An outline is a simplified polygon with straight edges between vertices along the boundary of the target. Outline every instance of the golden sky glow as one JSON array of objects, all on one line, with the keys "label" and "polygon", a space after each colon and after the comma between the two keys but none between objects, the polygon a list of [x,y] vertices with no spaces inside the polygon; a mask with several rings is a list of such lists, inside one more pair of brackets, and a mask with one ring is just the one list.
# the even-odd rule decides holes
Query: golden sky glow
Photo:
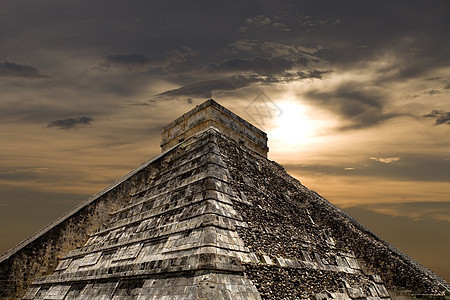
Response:
[{"label": "golden sky glow", "polygon": [[270,139],[270,144],[272,148],[277,149],[277,153],[281,153],[285,152],[291,154],[295,152],[298,153],[299,150],[306,147],[308,148],[320,143],[323,138],[321,133],[328,131],[334,126],[333,121],[331,120],[318,119],[312,108],[305,105],[298,101],[292,100],[281,100],[275,104],[280,108],[281,112],[280,116],[275,119],[273,127],[268,130],[267,132]]}]

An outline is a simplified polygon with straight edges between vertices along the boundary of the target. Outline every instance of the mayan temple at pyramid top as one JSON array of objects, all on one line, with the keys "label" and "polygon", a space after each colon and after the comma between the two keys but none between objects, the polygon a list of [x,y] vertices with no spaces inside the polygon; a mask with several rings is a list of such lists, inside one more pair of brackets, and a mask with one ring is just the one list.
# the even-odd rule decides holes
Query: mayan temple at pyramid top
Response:
[{"label": "mayan temple at pyramid top", "polygon": [[267,145],[267,134],[229,110],[222,106],[212,99],[210,99],[184,114],[166,126],[162,130],[162,138],[161,147],[163,152],[197,133],[210,127],[214,127],[224,134],[253,151],[267,157],[268,148]]},{"label": "mayan temple at pyramid top", "polygon": [[212,100],[207,100],[162,129],[162,153],[150,159],[103,190],[95,194],[0,257],[0,299],[53,300],[252,300],[305,299],[328,300],[339,299],[398,300],[416,296],[432,299],[448,299],[450,288],[448,283],[381,239],[319,195],[308,189],[276,163],[267,159],[266,134]]}]

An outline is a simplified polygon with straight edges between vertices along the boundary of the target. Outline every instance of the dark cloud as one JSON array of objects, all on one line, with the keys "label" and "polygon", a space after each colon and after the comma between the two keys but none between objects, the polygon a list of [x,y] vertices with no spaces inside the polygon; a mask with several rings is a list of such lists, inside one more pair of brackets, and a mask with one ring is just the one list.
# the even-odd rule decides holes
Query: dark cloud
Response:
[{"label": "dark cloud", "polygon": [[425,93],[428,94],[432,96],[438,94],[440,94],[440,91],[435,89],[431,90],[430,90]]},{"label": "dark cloud", "polygon": [[248,24],[252,24],[258,27],[269,25],[273,22],[272,21],[269,17],[263,15],[259,15],[254,17],[246,19],[246,23]]},{"label": "dark cloud", "polygon": [[438,76],[439,77],[430,77],[425,79],[425,80],[430,81],[438,81],[442,80],[442,77]]},{"label": "dark cloud", "polygon": [[163,97],[173,97],[182,96],[204,98],[212,98],[212,91],[223,90],[234,90],[245,87],[257,82],[261,82],[260,78],[256,76],[232,76],[227,78],[219,79],[207,80],[198,82],[180,87],[180,88],[167,91],[156,96]]},{"label": "dark cloud", "polygon": [[[356,1],[346,1],[346,5],[338,7],[330,3],[328,7],[319,8],[319,4],[315,5],[294,5],[298,10],[293,10],[292,14],[299,13],[303,21],[299,20],[305,28],[306,33],[298,27],[294,27],[290,24],[291,32],[301,35],[303,45],[318,44],[324,46],[316,55],[330,63],[333,68],[344,70],[353,69],[357,63],[381,61],[385,60],[388,69],[379,74],[386,80],[382,83],[391,83],[424,76],[429,77],[436,69],[449,66],[448,54],[450,50],[450,41],[444,37],[450,28],[450,23],[445,21],[450,11],[450,6],[444,1],[436,1],[431,6],[424,2],[414,1],[409,5],[403,1],[393,2],[383,1],[369,4]],[[424,18],[415,23],[413,15],[420,15]],[[335,17],[341,21],[331,26],[330,21]],[[383,21],[379,22],[381,15]],[[368,67],[373,69],[373,65]]]},{"label": "dark cloud", "polygon": [[106,61],[97,65],[94,68],[100,71],[108,71],[112,67],[121,68],[125,68],[130,71],[135,70],[143,70],[151,68],[160,67],[164,66],[165,64],[162,57],[151,57],[145,54],[139,53],[132,53],[130,54],[122,54],[110,55],[106,56]]},{"label": "dark cloud", "polygon": [[[154,53],[187,44],[198,49],[203,48],[205,53],[214,53],[240,38],[259,40],[284,42],[288,45],[300,40],[305,45],[321,44],[325,46],[326,59],[333,63],[354,62],[380,53],[380,49],[391,48],[417,49],[421,48],[423,52],[431,51],[441,54],[432,61],[443,61],[444,54],[448,52],[449,41],[446,37],[449,27],[447,20],[449,9],[447,1],[435,1],[431,4],[419,1],[408,2],[404,1],[364,3],[352,0],[346,1],[346,5],[337,5],[332,1],[311,2],[293,1],[243,1],[219,2],[198,1],[191,3],[180,1],[156,1],[134,5],[129,5],[117,0],[110,0],[107,10],[101,0],[81,4],[69,1],[62,4],[42,0],[23,8],[23,0],[6,3],[2,8],[0,36],[9,37],[19,36],[23,41],[33,45],[57,47],[66,50],[84,43],[93,48],[108,52],[112,49],[121,49],[129,53]],[[238,28],[249,26],[255,29],[242,32]],[[33,28],[33,31],[23,29]],[[416,16],[421,15],[420,21]]]},{"label": "dark cloud", "polygon": [[180,64],[186,61],[188,57],[197,55],[197,52],[187,46],[183,45],[178,48],[157,54],[149,55],[141,53],[107,55],[105,62],[102,62],[93,68],[100,71],[108,71],[111,67],[126,68],[131,71],[139,71],[157,68],[163,68],[172,65]]},{"label": "dark cloud", "polygon": [[382,108],[387,100],[384,95],[374,88],[364,87],[361,83],[355,82],[346,82],[330,90],[326,91],[316,89],[308,91],[306,95],[313,104],[327,109],[337,114],[347,121],[349,121],[353,124],[344,127],[341,129],[355,129],[364,128],[376,125],[388,119],[399,115],[397,114],[385,114]]},{"label": "dark cloud", "polygon": [[290,31],[290,30],[286,24],[282,23],[280,23],[276,22],[275,24],[274,22],[272,26],[280,31]]},{"label": "dark cloud", "polygon": [[138,53],[135,53],[131,54],[127,54],[109,55],[106,57],[107,61],[113,64],[124,65],[128,66],[133,65],[144,65],[150,62],[152,62],[151,61],[150,57],[144,54]]},{"label": "dark cloud", "polygon": [[6,60],[0,62],[0,76],[3,77],[10,77],[33,78],[44,78],[49,76],[47,76],[42,74],[39,70],[34,67],[27,65],[20,64]]},{"label": "dark cloud", "polygon": [[290,69],[294,66],[294,62],[280,58],[268,59],[260,57],[255,57],[250,59],[246,59],[236,58],[228,59],[218,64],[209,64],[206,69],[209,72],[215,73],[216,72],[232,73],[241,72],[250,72],[262,75],[272,75],[284,72]]},{"label": "dark cloud", "polygon": [[69,118],[61,120],[57,120],[50,122],[47,126],[47,128],[68,129],[71,129],[81,127],[83,126],[90,125],[93,120],[93,118],[92,118],[84,116],[83,117],[75,118]]},{"label": "dark cloud", "polygon": [[282,72],[281,73],[263,77],[256,75],[238,76],[240,75],[225,77],[227,78],[216,79],[201,81],[183,86],[179,88],[167,91],[156,96],[163,97],[171,97],[184,96],[191,97],[208,98],[212,97],[212,93],[215,91],[232,91],[241,88],[247,87],[253,84],[262,84],[266,85],[284,82],[290,82],[295,80],[312,79],[322,79],[322,74],[327,74],[333,72],[328,70],[327,71],[311,70],[310,71],[294,73]]},{"label": "dark cloud", "polygon": [[322,79],[328,74],[330,74],[334,71],[330,70],[326,70],[322,71],[313,69],[313,70],[294,72],[285,72],[264,77],[260,82],[263,84],[271,84],[291,82],[295,81],[299,81],[307,79]]},{"label": "dark cloud", "polygon": [[182,46],[176,49],[165,52],[164,55],[168,64],[178,64],[182,63],[186,61],[188,57],[193,56],[197,56],[198,52],[185,45],[182,45]]},{"label": "dark cloud", "polygon": [[445,112],[438,110],[432,110],[431,113],[427,114],[428,115],[423,115],[423,117],[431,118],[435,118],[436,119],[435,124],[435,126],[439,125],[444,124],[450,125],[450,112]]},{"label": "dark cloud", "polygon": [[290,30],[287,25],[278,21],[275,21],[280,18],[278,16],[270,17],[269,17],[262,14],[249,18],[248,17],[245,21],[246,25],[239,28],[240,31],[245,31],[249,29],[249,27],[260,28],[258,27],[263,27],[266,29],[270,28],[274,28],[279,31],[290,31]]},{"label": "dark cloud", "polygon": [[327,70],[323,71],[317,70],[312,70],[304,72],[304,71],[297,72],[299,79],[323,79],[323,76],[329,74],[333,72],[332,70]]},{"label": "dark cloud", "polygon": [[319,51],[323,48],[320,44],[316,44],[309,46],[295,42],[277,42],[274,40],[270,41],[264,40],[241,39],[228,44],[224,51],[224,54],[229,54],[238,55],[250,59],[256,57],[263,57],[269,60],[274,58],[283,59],[298,65],[306,66],[310,63],[316,63],[321,61],[321,59],[315,55]]}]

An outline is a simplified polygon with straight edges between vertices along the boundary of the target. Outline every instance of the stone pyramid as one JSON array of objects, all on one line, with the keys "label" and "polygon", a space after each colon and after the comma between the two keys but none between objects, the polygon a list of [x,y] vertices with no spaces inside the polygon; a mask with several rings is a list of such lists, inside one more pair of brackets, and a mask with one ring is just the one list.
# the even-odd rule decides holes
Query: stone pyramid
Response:
[{"label": "stone pyramid", "polygon": [[162,154],[150,160],[106,189],[91,197],[75,209],[9,251],[0,258],[2,299],[140,299],[375,299],[406,298],[416,294],[428,294],[443,299],[450,288],[445,281],[388,244],[314,192],[286,173],[282,166],[267,159],[267,135],[260,130],[212,100],[208,100],[163,128]]}]

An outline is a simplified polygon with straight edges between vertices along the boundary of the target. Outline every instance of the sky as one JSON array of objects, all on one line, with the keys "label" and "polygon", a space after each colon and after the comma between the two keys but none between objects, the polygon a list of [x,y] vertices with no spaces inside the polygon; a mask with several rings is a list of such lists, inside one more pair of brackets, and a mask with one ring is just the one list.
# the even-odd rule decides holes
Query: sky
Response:
[{"label": "sky", "polygon": [[210,97],[268,133],[270,159],[282,164],[289,173],[355,218],[372,231],[445,279],[450,282],[450,88],[450,1],[423,1],[284,1],[228,1],[52,0],[0,0],[0,252],[4,252],[79,203],[160,152],[160,128]]}]

